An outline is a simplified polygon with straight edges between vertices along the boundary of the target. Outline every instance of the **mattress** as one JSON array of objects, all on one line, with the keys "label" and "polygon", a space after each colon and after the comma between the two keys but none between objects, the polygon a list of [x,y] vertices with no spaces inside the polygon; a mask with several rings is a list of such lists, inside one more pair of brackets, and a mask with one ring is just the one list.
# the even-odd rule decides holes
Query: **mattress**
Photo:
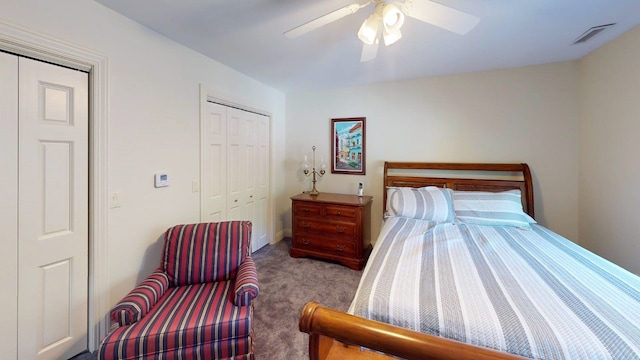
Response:
[{"label": "mattress", "polygon": [[422,332],[535,359],[640,359],[640,278],[542,226],[533,223],[528,230],[505,226],[484,226],[448,223],[444,224],[399,217],[392,217],[385,220],[371,256],[365,268],[356,294],[349,309],[349,313]]}]

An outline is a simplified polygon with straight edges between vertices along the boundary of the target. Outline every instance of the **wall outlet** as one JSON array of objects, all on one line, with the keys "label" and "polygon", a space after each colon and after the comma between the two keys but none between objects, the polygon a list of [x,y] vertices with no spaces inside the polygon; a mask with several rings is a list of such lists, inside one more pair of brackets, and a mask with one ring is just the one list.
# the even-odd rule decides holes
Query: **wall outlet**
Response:
[{"label": "wall outlet", "polygon": [[192,179],[192,192],[195,193],[199,192],[200,190],[200,184],[198,179]]}]

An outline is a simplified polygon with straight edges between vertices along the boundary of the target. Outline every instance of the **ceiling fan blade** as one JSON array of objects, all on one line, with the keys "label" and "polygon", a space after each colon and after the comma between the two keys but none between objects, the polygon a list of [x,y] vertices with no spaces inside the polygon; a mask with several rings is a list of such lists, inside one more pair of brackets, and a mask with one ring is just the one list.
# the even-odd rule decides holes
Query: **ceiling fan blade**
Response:
[{"label": "ceiling fan blade", "polygon": [[376,39],[371,45],[364,43],[363,45],[360,62],[365,62],[374,59],[377,55],[378,48],[379,42],[377,38]]},{"label": "ceiling fan blade", "polygon": [[402,11],[408,16],[437,26],[458,34],[463,35],[470,31],[479,23],[480,19],[477,17],[446,6],[427,0],[407,0],[402,7]]},{"label": "ceiling fan blade", "polygon": [[301,35],[316,29],[339,19],[352,14],[356,12],[370,3],[370,1],[365,4],[361,5],[357,3],[349,5],[319,17],[306,23],[289,30],[284,33],[285,36],[289,38],[294,38]]}]

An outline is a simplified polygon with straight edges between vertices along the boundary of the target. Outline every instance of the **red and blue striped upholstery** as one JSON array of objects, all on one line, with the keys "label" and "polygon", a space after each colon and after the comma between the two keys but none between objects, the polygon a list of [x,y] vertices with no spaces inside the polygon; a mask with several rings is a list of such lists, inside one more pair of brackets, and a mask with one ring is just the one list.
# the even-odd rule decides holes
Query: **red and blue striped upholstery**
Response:
[{"label": "red and blue striped upholstery", "polygon": [[252,224],[247,221],[231,221],[227,222],[191,224],[174,226],[166,231],[162,266],[168,276],[171,286],[177,286],[223,280],[235,278],[237,269],[249,253]]},{"label": "red and blue striped upholstery", "polygon": [[163,257],[161,267],[127,295],[111,312],[111,319],[121,326],[111,332],[101,343],[97,358],[102,360],[119,359],[254,359],[253,338],[253,311],[252,300],[259,294],[256,265],[250,255],[251,223],[247,221],[231,221],[227,222],[178,225],[168,229],[165,233]]},{"label": "red and blue striped upholstery", "polygon": [[[246,354],[253,354],[251,333],[253,316],[251,306],[234,306],[230,295],[233,289],[231,280],[170,288],[155,309],[135,324],[120,327],[110,334],[101,345],[98,359],[217,359],[234,358]],[[193,357],[188,354],[198,355]]]},{"label": "red and blue striped upholstery", "polygon": [[257,276],[257,270],[254,262],[251,257],[247,257],[245,261],[239,267],[235,283],[234,295],[234,305],[245,306],[251,305],[251,301],[258,296],[259,292]]},{"label": "red and blue striped upholstery", "polygon": [[120,326],[131,324],[138,321],[148,313],[151,308],[155,305],[169,287],[169,282],[166,274],[159,268],[150,275],[124,298],[118,304],[111,312],[111,320],[119,323]]}]

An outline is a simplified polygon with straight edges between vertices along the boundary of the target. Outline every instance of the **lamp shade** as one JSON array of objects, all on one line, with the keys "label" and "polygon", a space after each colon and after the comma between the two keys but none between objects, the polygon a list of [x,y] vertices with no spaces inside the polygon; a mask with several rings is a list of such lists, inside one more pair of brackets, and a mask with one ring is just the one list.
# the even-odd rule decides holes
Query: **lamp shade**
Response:
[{"label": "lamp shade", "polygon": [[302,161],[301,166],[302,170],[306,172],[307,171],[310,169],[311,165],[307,159],[307,156],[305,156],[304,159],[304,161]]},{"label": "lamp shade", "polygon": [[388,46],[398,41],[402,36],[401,31],[398,29],[390,32],[385,28],[383,28],[383,37],[385,45],[386,46]]},{"label": "lamp shade", "polygon": [[375,13],[367,18],[363,23],[358,33],[358,36],[360,40],[369,45],[373,44],[377,36],[380,20],[379,16]]},{"label": "lamp shade", "polygon": [[404,14],[395,5],[391,4],[386,4],[382,12],[383,26],[385,30],[391,33],[395,32],[401,28],[404,22]]}]

